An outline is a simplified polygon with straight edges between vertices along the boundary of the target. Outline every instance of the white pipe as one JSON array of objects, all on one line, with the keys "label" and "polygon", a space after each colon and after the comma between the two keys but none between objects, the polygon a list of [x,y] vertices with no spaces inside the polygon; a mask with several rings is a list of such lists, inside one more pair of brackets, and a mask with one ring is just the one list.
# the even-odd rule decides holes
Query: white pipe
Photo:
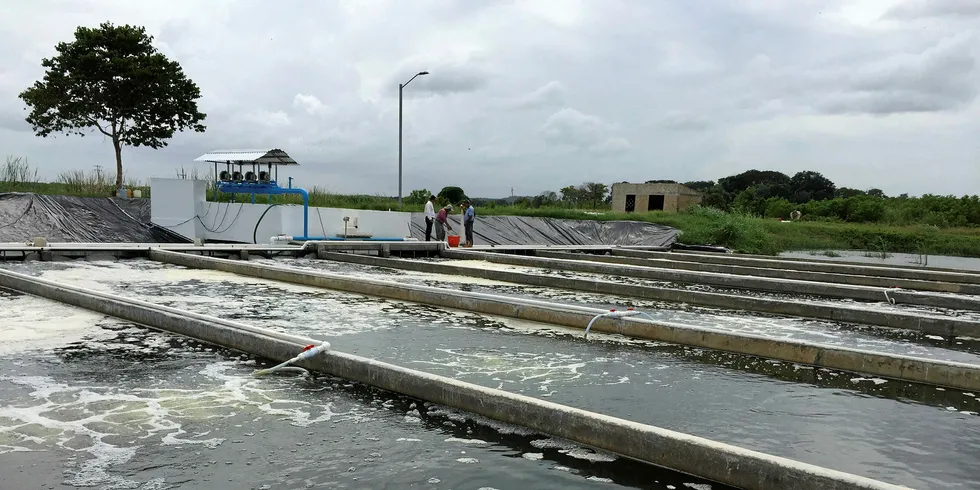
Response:
[{"label": "white pipe", "polygon": [[584,338],[588,339],[588,334],[593,324],[600,318],[604,317],[617,318],[621,318],[641,315],[647,317],[651,322],[656,320],[649,314],[629,308],[630,309],[619,311],[613,309],[607,312],[596,315],[589,323],[586,328]]},{"label": "white pipe", "polygon": [[289,366],[290,364],[315,357],[317,354],[329,352],[331,346],[329,342],[323,341],[320,345],[316,346],[312,344],[308,345],[297,356],[271,368],[263,369],[254,371],[252,375],[259,376],[273,373],[279,371],[286,371],[301,372],[309,377],[309,372],[305,369],[294,366]]}]

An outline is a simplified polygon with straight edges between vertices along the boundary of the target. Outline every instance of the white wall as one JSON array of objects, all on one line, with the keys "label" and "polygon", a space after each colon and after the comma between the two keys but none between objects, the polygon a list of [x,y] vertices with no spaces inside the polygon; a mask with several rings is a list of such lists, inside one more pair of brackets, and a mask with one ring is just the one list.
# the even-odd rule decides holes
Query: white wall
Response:
[{"label": "white wall", "polygon": [[[343,218],[348,216],[347,229],[348,235],[370,235],[374,238],[385,238],[408,237],[410,232],[409,225],[411,218],[411,213],[330,208],[309,207],[309,236],[321,236],[329,238],[345,234],[345,228]],[[284,232],[289,235],[301,236],[303,232],[303,211],[302,206],[283,206]]]},{"label": "white wall", "polygon": [[[253,243],[253,230],[257,243],[268,243],[271,236],[282,234],[299,237],[303,235],[303,205],[282,205],[269,208],[268,204],[252,204],[246,195],[246,202],[226,203],[205,202],[207,181],[183,179],[151,179],[151,221],[155,224],[166,227],[191,239],[214,240]],[[309,236],[331,238],[344,233],[343,217],[350,217],[348,224],[348,233],[352,235],[370,235],[376,238],[408,237],[411,213],[309,207]],[[263,196],[256,196],[257,202],[263,202]]]},{"label": "white wall", "polygon": [[270,237],[281,233],[283,228],[280,207],[276,206],[270,209],[268,204],[250,204],[250,202],[223,203],[203,202],[204,212],[200,214],[202,223],[201,227],[203,232],[199,237],[208,240],[253,243],[253,232],[256,243],[269,243]]},{"label": "white wall", "polygon": [[199,216],[206,197],[207,182],[202,180],[173,179],[165,178],[150,178],[151,192],[151,222],[191,239],[200,237],[203,230],[199,221],[193,217]]}]

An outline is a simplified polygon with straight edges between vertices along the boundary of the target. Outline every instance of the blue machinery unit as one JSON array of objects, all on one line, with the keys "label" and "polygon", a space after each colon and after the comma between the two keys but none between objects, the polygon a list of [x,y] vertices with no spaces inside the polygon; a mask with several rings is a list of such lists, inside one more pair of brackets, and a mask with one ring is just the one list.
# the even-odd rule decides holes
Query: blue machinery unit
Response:
[{"label": "blue machinery unit", "polygon": [[[269,150],[220,150],[209,152],[199,157],[195,161],[214,163],[215,191],[231,194],[233,203],[235,194],[249,194],[254,205],[256,195],[269,195],[270,209],[273,205],[271,195],[297,194],[303,197],[303,237],[292,237],[297,241],[320,240],[345,240],[347,237],[331,239],[324,237],[310,237],[308,228],[309,218],[309,195],[305,189],[292,187],[292,176],[288,180],[288,187],[284,188],[278,185],[278,167],[282,165],[297,165],[299,164],[281,149]],[[378,241],[403,241],[403,238],[377,238],[369,240]],[[218,164],[225,164],[226,168],[219,172]],[[249,165],[252,169],[242,173]]]}]

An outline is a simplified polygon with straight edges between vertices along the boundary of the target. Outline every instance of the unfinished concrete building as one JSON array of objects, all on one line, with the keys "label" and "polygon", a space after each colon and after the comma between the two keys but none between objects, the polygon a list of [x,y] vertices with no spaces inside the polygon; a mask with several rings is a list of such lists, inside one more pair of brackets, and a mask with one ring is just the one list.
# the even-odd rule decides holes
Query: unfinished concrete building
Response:
[{"label": "unfinished concrete building", "polygon": [[702,197],[700,193],[681,184],[671,183],[618,183],[612,185],[612,211],[629,213],[636,212],[661,211],[676,212],[701,203]]}]

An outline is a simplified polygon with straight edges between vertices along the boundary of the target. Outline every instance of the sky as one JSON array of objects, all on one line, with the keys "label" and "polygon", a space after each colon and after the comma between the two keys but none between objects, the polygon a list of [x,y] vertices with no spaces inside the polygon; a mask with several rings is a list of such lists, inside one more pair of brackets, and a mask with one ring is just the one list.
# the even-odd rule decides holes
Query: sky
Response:
[{"label": "sky", "polygon": [[130,178],[174,177],[179,169],[206,171],[210,168],[192,160],[211,149],[283,148],[301,164],[289,172],[302,187],[320,186],[332,192],[396,195],[398,188],[398,87],[420,71],[430,71],[405,86],[403,104],[403,193],[458,184],[471,196],[531,195],[589,181],[712,180],[749,169],[820,172],[842,187],[883,189],[888,194],[977,194],[980,183],[980,0],[281,0],[274,2],[255,0],[34,0],[5,3],[0,31],[0,154],[25,158],[50,180],[62,171],[114,167],[112,144],[100,135],[38,138],[31,131],[19,93],[44,75],[40,59],[53,55],[56,42],[71,40],[76,25],[95,26],[104,21],[145,26],[159,50],[178,62],[201,89],[200,110],[207,113],[206,133],[179,133],[161,150],[124,148],[124,165]]}]

